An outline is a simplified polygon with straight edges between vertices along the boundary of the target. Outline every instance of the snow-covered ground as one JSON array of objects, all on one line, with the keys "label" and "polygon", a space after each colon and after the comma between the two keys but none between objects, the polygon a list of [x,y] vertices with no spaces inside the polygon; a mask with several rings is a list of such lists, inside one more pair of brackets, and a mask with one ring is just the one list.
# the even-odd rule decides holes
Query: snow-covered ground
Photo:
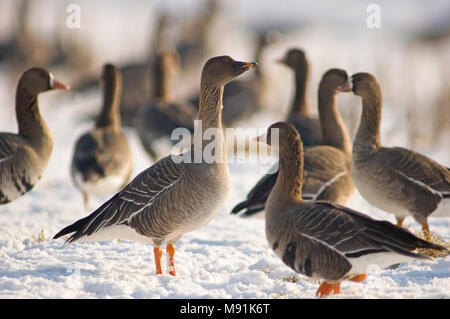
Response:
[{"label": "snow-covered ground", "polygon": [[[178,276],[156,275],[151,245],[126,241],[113,241],[93,243],[78,243],[64,247],[63,240],[52,240],[53,235],[63,227],[87,215],[83,210],[81,195],[70,181],[69,168],[75,138],[93,125],[79,120],[83,115],[99,109],[100,95],[97,91],[81,97],[69,92],[51,92],[40,95],[41,111],[55,138],[54,150],[49,164],[42,179],[30,193],[11,203],[0,207],[0,298],[313,298],[319,285],[292,271],[279,260],[267,245],[264,232],[264,219],[243,219],[228,214],[231,208],[241,200],[263,173],[257,164],[230,163],[232,183],[231,193],[224,207],[213,221],[201,229],[183,236],[176,245],[175,264]],[[383,77],[387,93],[383,113],[382,140],[385,144],[411,147],[407,120],[400,120],[400,114],[409,106],[405,102],[397,108],[398,99],[394,91],[409,74],[389,80],[392,72],[408,70],[417,61],[423,61],[420,70],[422,76],[415,85],[425,91],[415,93],[421,102],[440,88],[440,77],[444,73],[432,53],[409,49],[392,39],[386,43],[377,40],[367,47],[364,43],[358,48],[359,39],[339,42],[324,30],[295,34],[279,47],[267,55],[275,57],[291,44],[300,43],[309,53],[312,66],[310,93],[314,109],[317,84],[324,70],[333,66],[348,68],[349,72],[368,71]],[[450,255],[431,264],[416,262],[402,264],[396,269],[375,269],[363,283],[343,282],[341,294],[330,298],[450,298]],[[268,61],[270,71],[279,87],[285,88],[280,94],[280,104],[273,107],[278,113],[268,111],[252,120],[250,124],[261,128],[280,118],[280,109],[286,110],[290,97],[290,73],[277,66],[271,66]],[[7,88],[7,81],[0,75],[1,131],[15,131],[14,109],[14,88]],[[427,139],[417,143],[424,149],[415,149],[450,167],[449,132],[440,135],[431,142]],[[348,205],[375,218],[394,221],[393,216],[371,207],[357,192]],[[127,130],[134,156],[136,174],[151,164],[141,147],[134,131]],[[375,56],[360,56],[376,47],[381,52],[389,47],[395,56],[396,68],[392,69],[385,66],[376,66]],[[429,218],[431,230],[446,240],[450,240],[450,218]],[[359,101],[355,96],[338,97],[340,105],[347,102],[357,108]],[[411,231],[418,232],[421,226],[409,218],[407,222]],[[91,211],[109,197],[91,199]],[[433,125],[426,121],[418,130]],[[419,110],[421,104],[416,102],[412,108]],[[346,117],[347,124],[356,124],[350,122],[353,118]],[[341,111],[346,112],[349,107],[343,107]],[[429,85],[421,85],[420,79]],[[412,54],[405,57],[406,50]]]}]

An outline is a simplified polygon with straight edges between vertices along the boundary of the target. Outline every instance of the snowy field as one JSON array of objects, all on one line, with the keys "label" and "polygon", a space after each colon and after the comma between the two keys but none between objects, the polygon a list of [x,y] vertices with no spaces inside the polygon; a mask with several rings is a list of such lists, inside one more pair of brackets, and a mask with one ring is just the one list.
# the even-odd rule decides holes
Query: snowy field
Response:
[{"label": "snowy field", "polygon": [[[292,271],[279,260],[266,243],[263,219],[244,219],[229,215],[229,211],[242,199],[263,173],[257,164],[230,163],[232,185],[230,195],[224,207],[213,221],[200,230],[184,235],[176,245],[175,264],[178,276],[162,275],[156,277],[152,246],[128,241],[114,241],[76,244],[65,246],[63,240],[52,240],[53,235],[65,226],[85,216],[81,195],[72,184],[69,171],[74,143],[78,136],[94,124],[80,121],[83,115],[100,109],[100,92],[92,92],[83,96],[68,92],[50,92],[40,95],[41,113],[54,135],[55,143],[51,159],[42,179],[29,194],[11,203],[0,207],[0,298],[314,298],[319,284]],[[428,127],[433,127],[431,106],[449,72],[439,65],[450,51],[448,43],[440,51],[421,50],[421,46],[411,46],[395,40],[396,34],[384,42],[377,36],[367,43],[348,37],[339,40],[328,31],[319,28],[290,34],[278,47],[268,51],[264,61],[280,56],[289,45],[299,44],[308,53],[312,67],[311,81],[308,93],[315,111],[318,82],[324,70],[336,66],[347,69],[349,73],[360,71],[368,71],[380,76],[381,87],[386,89],[382,128],[382,144],[410,147],[432,157],[443,165],[450,166],[450,134],[448,130],[437,135],[429,134]],[[404,264],[395,269],[375,269],[363,283],[342,282],[342,293],[327,298],[423,298],[450,299],[450,256],[436,260],[434,264],[415,262]],[[272,106],[243,125],[263,128],[286,112],[291,92],[291,75],[285,69],[268,62],[265,71],[271,73],[276,93],[272,94]],[[0,65],[0,131],[16,131],[14,112],[14,90],[4,75],[8,68]],[[349,95],[338,98],[338,104],[349,104],[340,108],[351,131],[359,122],[360,102],[358,98]],[[134,159],[134,176],[151,164],[143,150],[134,131],[126,130],[131,143]],[[356,192],[348,206],[363,212],[375,218],[395,222],[394,217],[371,206]],[[443,239],[450,241],[450,218],[429,218],[430,229]],[[422,75],[415,80],[414,87],[423,89],[402,100],[399,92],[414,90],[403,82],[415,71]],[[423,124],[415,127],[408,126],[416,117],[402,119],[409,107],[422,119]],[[228,45],[226,53],[239,58],[250,58],[245,48],[236,47],[236,55]],[[382,64],[386,51],[395,56],[396,63],[394,69]],[[146,14],[130,9],[136,15],[137,28],[144,28]],[[109,197],[92,197],[90,207],[92,211]],[[420,232],[420,225],[410,218],[405,221],[411,231]],[[65,80],[66,71],[54,71],[54,76],[71,85],[70,80]],[[108,12],[116,18],[121,13],[110,8]],[[411,131],[421,138],[410,142]],[[421,114],[422,107],[428,107],[427,118]],[[107,57],[112,62],[116,61],[112,55]],[[405,72],[395,77],[395,72]]]}]

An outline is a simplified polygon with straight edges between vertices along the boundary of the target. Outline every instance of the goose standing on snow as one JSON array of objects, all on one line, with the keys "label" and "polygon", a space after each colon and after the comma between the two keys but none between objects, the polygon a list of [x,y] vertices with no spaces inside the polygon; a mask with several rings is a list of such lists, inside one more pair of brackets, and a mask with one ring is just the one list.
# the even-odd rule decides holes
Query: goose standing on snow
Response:
[{"label": "goose standing on snow", "polygon": [[135,123],[136,130],[144,148],[153,161],[157,161],[160,157],[155,147],[156,140],[163,138],[169,140],[172,132],[177,128],[181,127],[188,128],[192,133],[194,128],[193,122],[197,114],[198,110],[192,105],[188,103],[178,102],[172,101],[169,85],[171,76],[175,71],[178,66],[178,61],[177,56],[173,53],[164,52],[166,53],[159,53],[155,56],[153,70],[153,78],[154,87],[153,98],[150,104],[140,109],[136,114]]},{"label": "goose standing on snow", "polygon": [[[346,91],[350,86],[347,74],[344,70],[336,69],[330,69],[323,76],[319,86],[318,103],[323,140],[323,145],[307,148],[304,153],[303,188],[302,192],[304,199],[322,200],[345,205],[351,197],[355,189],[350,172],[352,149],[351,140],[348,134],[343,121],[336,106],[336,94],[341,91]],[[249,193],[246,200],[235,206],[231,213],[235,214],[244,209],[246,210],[239,216],[248,217],[264,210],[267,198],[277,180],[278,172],[271,174],[266,174],[253,188]]]},{"label": "goose standing on snow", "polygon": [[162,250],[160,246],[167,241],[168,273],[175,276],[174,257],[175,250],[174,245],[184,233],[191,232],[205,225],[215,217],[228,195],[230,184],[228,166],[226,160],[226,151],[221,120],[223,88],[225,84],[246,71],[254,67],[255,63],[238,62],[227,56],[220,56],[209,59],[204,66],[201,77],[201,98],[199,107],[198,118],[202,123],[202,129],[194,134],[201,139],[202,150],[206,150],[212,142],[210,138],[202,138],[204,133],[209,134],[212,130],[216,134],[214,139],[216,160],[210,161],[203,157],[197,158],[194,146],[180,157],[167,156],[139,174],[129,184],[90,215],[61,230],[54,238],[73,233],[66,242],[108,240],[117,238],[141,241],[153,244],[157,275],[162,273],[161,262]]},{"label": "goose standing on snow", "polygon": [[311,117],[309,104],[306,97],[306,92],[308,83],[309,69],[309,64],[303,50],[295,48],[288,51],[283,59],[282,58],[279,62],[289,67],[294,71],[295,79],[295,88],[294,95],[290,109],[286,121],[293,124],[300,133],[303,138],[305,147],[320,145],[322,144],[321,126],[318,119]]},{"label": "goose standing on snow", "polygon": [[265,137],[257,138],[271,145],[271,129],[279,129],[279,148],[280,164],[279,175],[266,203],[266,235],[269,245],[280,259],[288,266],[297,272],[313,278],[324,280],[315,294],[321,297],[334,293],[340,293],[340,284],[342,280],[364,281],[369,266],[376,265],[382,268],[397,263],[414,260],[432,261],[432,258],[416,253],[416,248],[427,248],[445,251],[445,248],[418,238],[408,231],[385,221],[377,221],[361,213],[340,205],[321,201],[303,201],[302,194],[303,144],[297,130],[291,124],[278,122],[270,126]]},{"label": "goose standing on snow", "polygon": [[94,129],[80,136],[76,142],[71,167],[71,173],[72,179],[77,188],[81,190],[83,197],[85,210],[88,211],[88,194],[102,195],[116,192],[129,182],[132,172],[132,157],[130,148],[126,137],[121,128],[121,120],[119,111],[122,86],[122,80],[120,72],[116,67],[110,64],[106,64],[103,68],[102,77],[102,82],[104,86],[104,101],[103,107],[97,119]]},{"label": "goose standing on snow", "polygon": [[40,114],[38,102],[38,94],[50,90],[56,89],[69,90],[68,86],[57,80],[47,71],[43,69],[34,67],[24,72],[21,76],[18,83],[16,94],[16,114],[19,130],[18,134],[8,133],[0,133],[0,204],[5,204],[20,197],[32,189],[41,177],[48,163],[53,147],[53,139],[52,134]]},{"label": "goose standing on snow", "polygon": [[403,221],[407,216],[411,216],[422,225],[422,229],[426,238],[430,238],[429,227],[427,221],[428,216],[450,215],[450,173],[449,169],[439,164],[433,160],[421,154],[408,149],[397,147],[388,148],[381,145],[380,136],[380,129],[382,105],[381,88],[373,75],[366,73],[359,73],[352,76],[353,93],[362,98],[362,112],[360,125],[357,131],[353,145],[353,161],[351,169],[351,173],[357,189],[368,202],[380,209],[395,215],[398,226],[402,226]]}]

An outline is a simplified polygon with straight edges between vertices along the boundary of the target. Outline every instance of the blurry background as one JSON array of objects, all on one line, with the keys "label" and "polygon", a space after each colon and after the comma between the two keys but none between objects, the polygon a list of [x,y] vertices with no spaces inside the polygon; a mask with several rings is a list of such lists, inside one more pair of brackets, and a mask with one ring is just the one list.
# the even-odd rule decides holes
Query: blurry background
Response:
[{"label": "blurry background", "polygon": [[[254,61],[259,34],[275,34],[277,39],[263,48],[258,60],[265,82],[263,111],[239,125],[262,127],[284,118],[292,97],[293,73],[275,61],[283,56],[288,48],[296,46],[304,49],[310,62],[310,76],[308,94],[313,113],[317,113],[317,87],[322,74],[331,67],[345,68],[349,74],[362,71],[373,73],[381,84],[384,101],[382,128],[382,141],[386,146],[399,145],[444,156],[449,153],[450,127],[450,2],[446,0],[420,1],[403,0],[397,1],[381,0],[374,2],[381,7],[381,28],[369,29],[365,22],[370,15],[366,8],[374,1],[353,0],[340,3],[332,0],[310,1],[288,0],[269,1],[255,0],[238,1],[182,0],[128,0],[65,1],[57,0],[0,0],[0,131],[15,130],[14,110],[15,86],[21,72],[33,65],[44,66],[74,89],[69,95],[57,93],[42,97],[43,100],[64,99],[60,104],[76,103],[81,120],[84,114],[95,114],[100,106],[100,91],[96,85],[87,85],[91,90],[76,90],[99,77],[102,64],[108,61],[120,65],[146,65],[155,48],[157,30],[161,15],[169,17],[167,27],[159,34],[166,46],[176,47],[179,52],[201,41],[204,45],[201,51],[194,51],[193,56],[185,58],[173,84],[173,96],[183,99],[198,90],[201,68],[208,56],[228,54],[237,59]],[[361,109],[359,99],[349,94],[341,94],[338,101],[340,110],[352,136],[358,124]],[[67,11],[69,4],[78,4],[81,10],[80,28],[67,28],[67,20],[71,13]],[[148,83],[141,79],[127,84],[147,88]],[[42,113],[50,113],[51,109],[43,108]]]}]

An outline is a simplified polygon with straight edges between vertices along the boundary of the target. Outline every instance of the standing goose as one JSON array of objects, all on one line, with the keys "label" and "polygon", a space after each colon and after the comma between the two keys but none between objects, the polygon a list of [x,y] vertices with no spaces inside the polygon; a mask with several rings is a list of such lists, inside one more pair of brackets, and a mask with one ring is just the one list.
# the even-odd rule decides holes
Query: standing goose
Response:
[{"label": "standing goose", "polygon": [[154,77],[153,81],[154,85],[153,99],[151,103],[138,111],[135,120],[135,126],[140,139],[144,148],[151,158],[155,161],[160,157],[154,147],[155,140],[164,137],[169,139],[173,130],[179,127],[187,128],[193,133],[193,123],[198,111],[192,104],[180,102],[176,103],[172,101],[169,88],[170,78],[174,72],[178,65],[177,58],[175,53],[158,53],[155,58],[155,63],[153,67]]},{"label": "standing goose", "polygon": [[48,163],[53,147],[53,139],[52,134],[40,114],[38,102],[38,94],[49,90],[58,89],[68,90],[69,87],[53,77],[48,71],[35,67],[24,72],[21,76],[18,83],[16,94],[16,114],[19,130],[18,134],[8,133],[0,133],[0,204],[5,204],[20,197],[32,189],[41,177]]},{"label": "standing goose", "polygon": [[[352,151],[351,140],[336,106],[336,94],[341,91],[347,90],[350,85],[347,74],[344,70],[336,69],[330,69],[323,76],[319,86],[318,102],[319,110],[319,117],[321,125],[323,140],[323,145],[307,148],[304,153],[303,188],[303,199],[323,200],[345,205],[353,194],[355,188],[350,173]],[[267,198],[277,179],[278,173],[266,174],[252,189],[245,200],[234,207],[231,213],[235,214],[244,209],[246,210],[239,216],[248,217],[264,210]]]},{"label": "standing goose", "polygon": [[354,94],[361,97],[363,107],[360,124],[354,140],[351,173],[358,190],[367,201],[378,208],[395,215],[398,226],[402,226],[405,216],[411,216],[422,225],[422,229],[426,238],[430,238],[429,227],[426,219],[432,214],[435,216],[450,215],[450,171],[433,160],[421,154],[408,149],[397,147],[388,148],[381,145],[380,136],[380,129],[382,106],[382,98],[380,86],[373,75],[366,73],[359,73],[352,76],[353,90]]},{"label": "standing goose", "polygon": [[309,69],[309,64],[303,50],[295,48],[288,51],[283,59],[282,58],[279,62],[287,66],[293,70],[295,75],[295,90],[293,100],[286,121],[293,124],[300,133],[303,138],[305,147],[308,147],[323,144],[322,139],[320,123],[318,119],[311,117],[309,105],[306,96],[306,91],[308,83]]},{"label": "standing goose", "polygon": [[106,64],[103,68],[102,77],[102,82],[104,86],[104,101],[103,107],[97,119],[94,129],[80,136],[76,142],[71,167],[71,173],[72,179],[77,188],[81,190],[83,197],[85,210],[88,210],[88,194],[92,194],[101,195],[116,192],[128,183],[130,179],[132,171],[132,157],[130,148],[126,137],[121,128],[121,120],[119,111],[122,86],[122,80],[120,72],[116,67],[110,64]]},{"label": "standing goose", "polygon": [[302,193],[303,146],[297,130],[291,124],[278,122],[270,126],[266,136],[258,139],[271,145],[271,129],[279,129],[279,145],[280,169],[276,183],[268,198],[266,206],[266,236],[269,244],[279,258],[288,266],[297,272],[313,278],[324,280],[315,294],[321,297],[334,293],[340,293],[340,284],[342,280],[364,281],[369,266],[385,267],[393,264],[417,259],[430,262],[432,258],[416,253],[416,248],[427,248],[439,250],[446,249],[418,238],[408,231],[385,221],[377,221],[361,213],[340,205],[321,201],[303,201]]},{"label": "standing goose", "polygon": [[[227,56],[220,56],[209,59],[204,66],[201,77],[201,97],[198,118],[202,123],[202,130],[195,134],[200,134],[202,150],[210,146],[210,139],[203,139],[203,133],[215,132],[214,150],[219,156],[216,161],[208,161],[203,157],[198,159],[193,147],[180,157],[167,156],[139,174],[129,184],[90,215],[65,228],[55,235],[55,239],[67,234],[72,234],[65,242],[107,240],[118,238],[140,241],[153,244],[157,275],[162,273],[161,262],[162,250],[160,246],[166,241],[169,273],[175,276],[174,259],[174,245],[183,234],[200,228],[213,219],[223,204],[229,192],[229,172],[226,160],[226,150],[221,121],[223,87],[229,81],[246,71],[254,67],[255,63],[238,62]],[[187,157],[192,160],[181,161],[179,160]]]}]

